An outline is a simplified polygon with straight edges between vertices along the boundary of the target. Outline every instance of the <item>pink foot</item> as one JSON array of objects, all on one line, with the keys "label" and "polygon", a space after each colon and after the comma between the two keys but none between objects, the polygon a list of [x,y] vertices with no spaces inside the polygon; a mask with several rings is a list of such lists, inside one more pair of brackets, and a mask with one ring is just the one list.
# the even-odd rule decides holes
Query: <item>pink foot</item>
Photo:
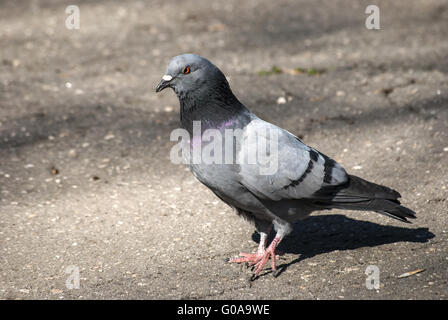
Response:
[{"label": "pink foot", "polygon": [[247,262],[248,263],[255,266],[255,271],[254,275],[256,278],[264,268],[270,257],[271,260],[271,267],[274,274],[277,270],[276,265],[277,260],[278,262],[279,256],[275,252],[276,248],[282,239],[276,237],[269,246],[266,250],[258,250],[257,253],[252,254],[246,253],[240,253],[241,258],[234,258],[229,260],[229,262],[236,263],[243,263]]},{"label": "pink foot", "polygon": [[250,265],[254,265],[258,263],[259,261],[263,259],[265,250],[264,252],[259,252],[251,254],[252,253],[240,253],[241,258],[233,258],[229,260],[229,262],[234,263],[247,263]]}]

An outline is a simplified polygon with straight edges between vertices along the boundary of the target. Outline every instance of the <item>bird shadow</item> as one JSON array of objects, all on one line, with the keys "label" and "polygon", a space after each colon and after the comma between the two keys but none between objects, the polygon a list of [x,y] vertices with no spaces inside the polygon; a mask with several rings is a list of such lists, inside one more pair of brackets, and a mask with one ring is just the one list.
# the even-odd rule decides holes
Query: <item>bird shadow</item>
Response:
[{"label": "bird shadow", "polygon": [[[409,242],[424,243],[436,236],[426,228],[408,228],[392,226],[386,226],[366,221],[355,220],[342,215],[334,215],[311,216],[294,224],[292,233],[280,243],[278,250],[285,253],[299,254],[299,257],[288,263],[278,266],[277,276],[284,272],[289,266],[320,254],[328,253],[338,250],[351,250],[364,247],[370,247],[401,242]],[[254,242],[259,242],[260,238],[259,233],[255,232],[251,235]],[[272,230],[268,238],[268,242],[272,241],[275,235],[274,229]]]}]

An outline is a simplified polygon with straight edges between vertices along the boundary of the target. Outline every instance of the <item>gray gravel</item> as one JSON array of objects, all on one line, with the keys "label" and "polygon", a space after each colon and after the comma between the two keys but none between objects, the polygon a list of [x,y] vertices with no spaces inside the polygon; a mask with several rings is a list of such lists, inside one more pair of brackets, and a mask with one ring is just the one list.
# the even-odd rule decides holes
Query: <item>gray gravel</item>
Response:
[{"label": "gray gravel", "polygon": [[[448,8],[447,1],[376,1],[381,10],[381,30],[367,30],[364,25],[367,1],[212,1],[76,1],[81,11],[81,29],[69,31],[65,27],[65,8],[74,1],[4,1],[0,6],[0,299],[442,299],[448,298],[448,221],[448,43],[446,39]],[[171,57],[184,52],[195,52],[210,59],[225,72],[236,95],[259,116],[283,127],[341,163],[351,173],[399,190],[404,204],[417,212],[418,218],[411,226],[373,213],[334,211],[312,216],[295,226],[294,233],[279,246],[285,253],[281,261],[282,273],[275,279],[268,273],[250,284],[250,271],[225,262],[225,258],[256,248],[258,239],[253,228],[197,181],[183,166],[169,162],[170,132],[179,126],[177,98],[167,90],[156,96],[154,89]],[[365,269],[372,264],[380,269],[380,289],[367,290]],[[66,288],[66,267],[77,266],[80,272],[80,289]],[[295,68],[318,70],[318,74],[292,74]],[[423,267],[426,271],[404,278],[397,276]],[[277,66],[283,73],[258,75]]]}]

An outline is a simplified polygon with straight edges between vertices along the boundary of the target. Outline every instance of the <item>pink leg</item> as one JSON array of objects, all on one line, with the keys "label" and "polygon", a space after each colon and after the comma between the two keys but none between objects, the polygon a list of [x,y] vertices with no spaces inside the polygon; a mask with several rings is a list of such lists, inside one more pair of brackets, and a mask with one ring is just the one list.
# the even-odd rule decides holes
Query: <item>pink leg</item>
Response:
[{"label": "pink leg", "polygon": [[250,265],[252,265],[256,264],[262,259],[264,255],[266,250],[267,234],[261,231],[260,236],[260,240],[257,252],[252,254],[248,253],[240,253],[241,258],[233,258],[229,260],[229,262],[236,263],[242,263],[246,262]]},{"label": "pink leg", "polygon": [[276,266],[276,262],[278,259],[278,255],[276,255],[276,249],[279,243],[281,242],[282,238],[278,236],[276,236],[266,250],[261,261],[259,261],[256,265],[255,276],[259,276],[257,275],[262,271],[266,264],[270,257],[271,259],[271,267],[273,272],[277,271]]},{"label": "pink leg", "polygon": [[252,254],[244,253],[240,253],[241,258],[230,259],[230,262],[240,263],[247,262],[251,265],[255,265],[255,277],[262,271],[266,264],[270,257],[271,259],[271,266],[273,271],[276,272],[276,262],[278,259],[278,255],[276,255],[276,249],[283,237],[277,235],[266,250],[266,246],[267,234],[261,234],[261,238],[259,247],[256,253]]}]

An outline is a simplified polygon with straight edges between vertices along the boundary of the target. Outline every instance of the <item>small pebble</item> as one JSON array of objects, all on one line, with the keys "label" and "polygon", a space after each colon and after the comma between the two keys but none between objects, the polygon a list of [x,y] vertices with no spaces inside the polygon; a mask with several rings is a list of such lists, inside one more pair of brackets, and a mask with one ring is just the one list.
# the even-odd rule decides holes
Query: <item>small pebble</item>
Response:
[{"label": "small pebble", "polygon": [[277,100],[277,104],[285,104],[286,102],[286,98],[284,97],[279,97]]},{"label": "small pebble", "polygon": [[74,157],[73,158],[77,156],[77,153],[75,149],[70,149],[68,153],[70,157]]},{"label": "small pebble", "polygon": [[106,140],[110,140],[115,138],[116,137],[112,134],[109,134],[105,136],[104,139]]}]

